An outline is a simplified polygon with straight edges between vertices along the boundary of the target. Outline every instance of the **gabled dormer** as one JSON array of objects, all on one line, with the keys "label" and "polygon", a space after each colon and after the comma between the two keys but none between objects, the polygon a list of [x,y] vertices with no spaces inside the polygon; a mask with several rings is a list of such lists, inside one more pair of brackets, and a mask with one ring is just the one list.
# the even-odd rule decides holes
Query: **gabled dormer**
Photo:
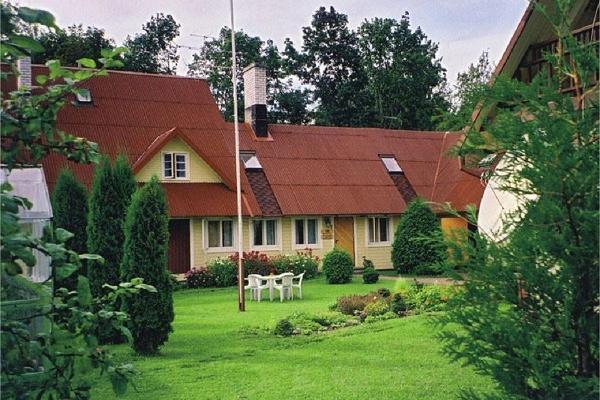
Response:
[{"label": "gabled dormer", "polygon": [[222,177],[199,152],[195,145],[178,128],[173,128],[157,137],[135,162],[133,167],[137,182],[147,182],[155,174],[163,183],[225,183]]}]

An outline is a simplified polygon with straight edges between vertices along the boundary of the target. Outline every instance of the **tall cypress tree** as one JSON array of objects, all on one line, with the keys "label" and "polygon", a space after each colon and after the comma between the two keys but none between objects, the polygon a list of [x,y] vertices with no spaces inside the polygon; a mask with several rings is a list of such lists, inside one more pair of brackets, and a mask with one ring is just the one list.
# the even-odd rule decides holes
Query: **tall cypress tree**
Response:
[{"label": "tall cypress tree", "polygon": [[132,171],[124,157],[119,156],[113,169],[109,159],[105,157],[95,171],[94,179],[90,196],[88,219],[88,250],[92,253],[101,255],[105,260],[103,264],[97,263],[91,263],[89,270],[89,274],[92,292],[95,297],[102,294],[102,285],[106,283],[113,285],[119,282],[120,274],[119,270],[122,259],[124,238],[123,227],[127,208],[131,201],[132,194],[135,189],[135,182]]},{"label": "tall cypress tree", "polygon": [[[53,213],[53,220],[55,228],[62,228],[74,234],[67,244],[68,248],[80,254],[87,253],[87,231],[86,233],[88,207],[87,206],[87,192],[85,186],[80,182],[76,178],[72,171],[67,169],[62,169],[59,175],[53,192],[51,198]],[[65,280],[55,282],[55,287],[65,287],[71,290],[76,288],[77,274],[73,274]],[[85,265],[78,272],[86,276]]]},{"label": "tall cypress tree", "polygon": [[141,293],[137,296],[128,298],[124,302],[124,309],[130,317],[130,325],[133,338],[133,346],[135,351],[141,354],[154,354],[158,352],[158,348],[168,340],[168,336],[172,329],[171,323],[174,318],[172,291],[169,274],[167,268],[167,256],[169,236],[167,206],[164,192],[157,179],[153,177],[151,181],[135,193],[128,211],[125,227],[125,241],[123,262],[121,268],[123,280],[127,281],[136,277],[142,277],[145,283],[152,285],[157,289],[156,293],[147,292]]}]

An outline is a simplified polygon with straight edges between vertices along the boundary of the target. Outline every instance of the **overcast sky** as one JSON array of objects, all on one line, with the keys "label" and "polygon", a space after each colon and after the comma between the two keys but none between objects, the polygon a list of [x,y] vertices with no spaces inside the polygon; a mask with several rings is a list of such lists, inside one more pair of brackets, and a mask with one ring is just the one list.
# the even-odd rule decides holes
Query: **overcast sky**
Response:
[{"label": "overcast sky", "polygon": [[[301,43],[301,27],[310,24],[312,14],[320,6],[334,6],[338,11],[347,14],[352,28],[356,27],[365,19],[384,17],[399,19],[406,10],[410,13],[413,27],[420,26],[430,39],[439,43],[439,54],[446,69],[449,80],[454,81],[456,74],[476,60],[483,50],[489,50],[492,61],[498,61],[527,5],[528,0],[300,0],[236,0],[235,5],[236,29],[241,29],[251,35],[259,36],[264,40],[272,38],[281,50],[283,41],[287,37],[291,38],[298,47]],[[194,35],[217,36],[221,27],[229,24],[229,0],[19,0],[20,5],[47,9],[55,15],[59,26],[64,27],[74,24],[89,25],[104,29],[120,45],[127,35],[141,31],[141,27],[153,14],[160,12],[171,14],[181,26],[181,33],[177,44],[200,48],[203,39]],[[186,74],[186,65],[191,59],[191,50],[181,49],[178,74]]]}]

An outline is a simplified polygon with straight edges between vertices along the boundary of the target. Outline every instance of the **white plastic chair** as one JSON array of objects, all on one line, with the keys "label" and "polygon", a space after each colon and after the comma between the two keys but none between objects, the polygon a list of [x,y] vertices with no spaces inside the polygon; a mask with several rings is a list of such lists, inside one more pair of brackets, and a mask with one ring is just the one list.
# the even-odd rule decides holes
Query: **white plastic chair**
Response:
[{"label": "white plastic chair", "polygon": [[255,274],[251,274],[244,280],[248,280],[248,285],[244,286],[244,290],[250,290],[251,294],[251,299],[261,301],[262,295],[262,290],[268,288],[268,286],[263,284],[262,276]]},{"label": "white plastic chair", "polygon": [[[272,286],[280,292],[280,301],[283,302],[284,298],[293,300],[293,294],[292,281],[294,276],[293,273],[283,273],[277,277],[274,285]],[[277,283],[277,279],[281,279],[281,283]]]},{"label": "white plastic chair", "polygon": [[[301,300],[303,298],[302,291],[302,286],[303,278],[306,272],[302,272],[301,274],[294,276],[293,275],[292,284],[292,298],[293,296],[293,290],[294,288],[298,289],[298,296]],[[298,280],[298,282],[294,284],[294,280]]]}]

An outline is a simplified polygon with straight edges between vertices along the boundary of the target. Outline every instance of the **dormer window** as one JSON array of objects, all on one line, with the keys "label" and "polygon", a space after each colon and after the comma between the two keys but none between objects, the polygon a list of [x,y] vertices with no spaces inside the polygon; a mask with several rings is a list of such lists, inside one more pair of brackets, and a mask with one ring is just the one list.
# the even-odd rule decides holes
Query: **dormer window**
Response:
[{"label": "dormer window", "polygon": [[242,151],[244,152],[240,152],[240,158],[244,164],[244,168],[247,170],[262,170],[262,166],[259,161],[257,156],[256,156],[255,152],[251,151]]},{"label": "dormer window", "polygon": [[79,88],[76,93],[76,100],[78,104],[92,104],[92,97],[91,92],[89,89],[83,88]]},{"label": "dormer window", "polygon": [[389,173],[401,173],[403,172],[397,161],[394,156],[388,155],[380,155],[380,157],[385,167]]},{"label": "dormer window", "polygon": [[184,180],[188,179],[188,153],[163,152],[163,179],[180,179]]}]

